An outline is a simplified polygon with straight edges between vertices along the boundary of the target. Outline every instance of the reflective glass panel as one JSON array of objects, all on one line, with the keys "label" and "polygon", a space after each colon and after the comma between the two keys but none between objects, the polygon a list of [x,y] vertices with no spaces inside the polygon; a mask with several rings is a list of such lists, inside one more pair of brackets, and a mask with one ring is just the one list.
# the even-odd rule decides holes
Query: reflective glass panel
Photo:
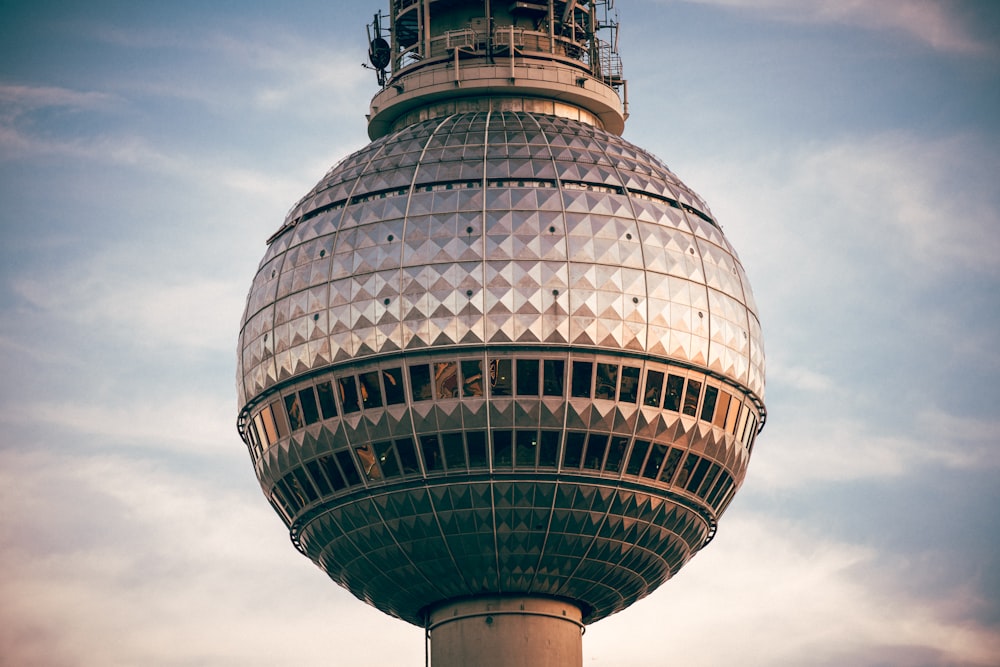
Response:
[{"label": "reflective glass panel", "polygon": [[623,366],[621,373],[621,384],[619,394],[619,401],[633,403],[637,402],[639,378],[641,369],[637,367]]},{"label": "reflective glass panel", "polygon": [[584,445],[586,437],[585,433],[571,431],[567,432],[563,458],[563,469],[577,469],[581,466]]},{"label": "reflective glass panel", "polygon": [[595,398],[612,400],[616,399],[618,376],[618,368],[617,364],[598,363],[597,368],[595,392]]},{"label": "reflective glass panel", "polygon": [[742,405],[739,400],[734,397],[730,402],[726,420],[726,431],[735,434],[736,427],[740,411]]},{"label": "reflective glass panel", "polygon": [[313,460],[306,463],[305,465],[321,496],[329,495],[332,491],[325,477],[321,471],[317,461]]},{"label": "reflective glass panel", "polygon": [[512,433],[509,431],[496,430],[492,432],[493,446],[493,460],[494,468],[511,468],[513,455],[512,448]]},{"label": "reflective glass panel", "polygon": [[463,439],[461,432],[458,433],[446,433],[441,436],[445,459],[446,466],[448,470],[466,469],[466,459]]},{"label": "reflective glass panel", "polygon": [[491,394],[494,396],[512,396],[512,382],[511,359],[494,359],[490,361],[490,374]]},{"label": "reflective glass panel", "polygon": [[484,387],[481,360],[462,360],[461,366],[463,389],[463,397],[480,397],[484,395]]},{"label": "reflective glass panel", "polygon": [[345,413],[352,413],[360,410],[360,406],[358,398],[357,388],[354,375],[337,379],[340,394],[341,404]]},{"label": "reflective glass panel", "polygon": [[440,399],[458,398],[458,389],[457,366],[456,362],[438,362],[434,364],[436,397]]},{"label": "reflective glass panel", "polygon": [[712,463],[707,475],[702,483],[695,494],[704,499],[712,485],[721,468],[718,463]]},{"label": "reflective glass panel", "polygon": [[414,401],[432,400],[430,367],[426,364],[409,367],[412,396]]},{"label": "reflective glass panel", "polygon": [[334,491],[339,491],[346,488],[346,484],[340,471],[331,455],[324,455],[316,460],[325,473],[327,478],[333,486]]},{"label": "reflective glass panel", "polygon": [[337,411],[332,386],[330,382],[324,382],[317,385],[316,388],[320,406],[324,419],[329,419],[337,416]]},{"label": "reflective glass panel", "polygon": [[652,479],[656,479],[661,465],[666,457],[667,448],[664,444],[655,443],[653,446],[643,471],[642,476]]},{"label": "reflective glass panel", "polygon": [[543,361],[543,395],[548,396],[564,396],[564,360],[557,360],[547,359]]},{"label": "reflective glass panel", "polygon": [[355,466],[354,461],[348,450],[340,450],[335,455],[338,463],[349,486],[354,486],[361,483],[361,479]]},{"label": "reflective glass panel", "polygon": [[481,468],[488,467],[488,463],[486,443],[486,431],[466,431],[466,437],[470,467],[475,468]]},{"label": "reflective glass panel", "polygon": [[558,460],[558,451],[561,434],[559,431],[553,431],[543,430],[540,435],[538,463],[539,467],[548,467],[552,468],[556,467]]},{"label": "reflective glass panel", "polygon": [[312,387],[308,387],[298,391],[299,400],[306,425],[310,425],[319,421],[319,413],[314,393]]},{"label": "reflective glass panel", "polygon": [[667,378],[663,409],[674,411],[679,411],[684,382],[683,377],[670,374]]},{"label": "reflective glass panel", "polygon": [[694,492],[701,483],[711,464],[711,462],[707,459],[702,458],[699,462],[685,487],[687,491]]},{"label": "reflective glass panel", "polygon": [[593,363],[588,361],[574,361],[571,390],[572,397],[591,398],[591,386]]},{"label": "reflective glass panel", "polygon": [[727,392],[721,391],[717,399],[717,405],[714,416],[713,425],[719,428],[725,428],[725,422],[731,397]]},{"label": "reflective glass panel", "polygon": [[405,393],[403,386],[402,373],[402,368],[388,368],[382,370],[382,378],[384,383],[386,404],[391,405],[402,404],[406,402]]},{"label": "reflective glass panel", "polygon": [[517,376],[517,394],[522,395],[537,396],[539,393],[539,375],[538,373],[539,363],[537,359],[517,359],[516,364]]},{"label": "reflective glass panel", "polygon": [[302,468],[295,468],[288,476],[290,485],[297,485],[299,490],[303,491],[310,502],[314,502],[318,499],[318,495],[316,491],[305,472]]},{"label": "reflective glass panel", "polygon": [[401,472],[395,455],[393,443],[389,441],[374,443],[374,449],[381,469],[383,474],[386,478],[400,476]]},{"label": "reflective glass panel", "polygon": [[378,379],[379,372],[375,371],[363,373],[358,376],[362,404],[365,409],[382,407],[382,402],[381,390]]},{"label": "reflective glass panel", "polygon": [[395,441],[396,448],[402,465],[403,474],[419,473],[419,467],[415,450],[413,440],[409,438],[403,438]]},{"label": "reflective glass panel", "polygon": [[701,382],[693,379],[689,378],[687,382],[687,388],[684,400],[684,404],[683,413],[690,416],[696,415],[701,388]]},{"label": "reflective glass panel", "polygon": [[443,469],[443,465],[438,438],[436,435],[425,435],[421,437],[421,451],[424,459],[425,469],[429,472]]},{"label": "reflective glass panel", "polygon": [[376,480],[381,479],[382,475],[376,463],[376,456],[373,448],[369,445],[362,445],[354,448],[363,472],[369,480]]},{"label": "reflective glass panel", "polygon": [[683,453],[681,449],[671,449],[668,455],[667,460],[660,474],[659,479],[662,482],[669,484],[673,477],[679,464],[680,458]]},{"label": "reflective glass panel", "polygon": [[605,472],[620,472],[621,464],[628,441],[628,437],[616,436],[611,441],[604,467]]},{"label": "reflective glass panel", "polygon": [[627,466],[626,470],[627,474],[638,476],[646,456],[650,442],[642,440],[635,440],[633,446]]},{"label": "reflective glass panel", "polygon": [[304,427],[305,424],[297,395],[293,393],[284,397],[284,401],[289,422],[290,428],[294,431]]},{"label": "reflective glass panel", "polygon": [[700,418],[705,421],[711,422],[713,419],[719,391],[716,387],[710,385],[706,385],[704,398],[702,406]]},{"label": "reflective glass panel", "polygon": [[515,466],[523,468],[535,468],[538,440],[538,432],[531,430],[517,430],[516,435]]},{"label": "reflective glass panel", "polygon": [[283,438],[289,436],[289,430],[285,415],[278,401],[276,400],[269,405],[271,415],[277,430],[277,434],[278,438]]},{"label": "reflective glass panel", "polygon": [[608,435],[595,433],[591,433],[588,438],[582,467],[593,470],[601,470],[609,439]]},{"label": "reflective glass panel", "polygon": [[688,481],[696,465],[701,458],[690,452],[684,460],[683,466],[677,476],[675,483],[677,486],[686,487]]},{"label": "reflective glass panel", "polygon": [[643,394],[643,404],[647,406],[656,407],[660,407],[660,402],[664,377],[663,373],[655,370],[651,370],[647,372],[646,385]]}]

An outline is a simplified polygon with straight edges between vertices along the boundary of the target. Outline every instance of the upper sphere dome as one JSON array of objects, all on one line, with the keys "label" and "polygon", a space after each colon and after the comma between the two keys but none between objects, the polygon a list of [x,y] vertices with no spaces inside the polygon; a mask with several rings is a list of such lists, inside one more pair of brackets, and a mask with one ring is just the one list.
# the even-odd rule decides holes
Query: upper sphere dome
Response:
[{"label": "upper sphere dome", "polygon": [[474,112],[416,123],[379,139],[336,165],[292,210],[269,244],[249,294],[240,334],[237,384],[241,409],[271,389],[322,368],[357,359],[434,347],[530,344],[619,351],[694,366],[764,399],[764,355],[755,303],[741,263],[703,201],[652,155],[618,136],[570,119],[523,112]]}]

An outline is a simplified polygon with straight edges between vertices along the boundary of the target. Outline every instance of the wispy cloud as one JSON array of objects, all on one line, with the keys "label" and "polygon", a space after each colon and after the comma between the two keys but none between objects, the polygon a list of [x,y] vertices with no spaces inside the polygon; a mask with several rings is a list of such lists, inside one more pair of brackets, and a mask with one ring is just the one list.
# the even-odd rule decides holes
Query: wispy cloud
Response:
[{"label": "wispy cloud", "polygon": [[870,29],[898,30],[938,51],[973,56],[997,55],[997,46],[994,42],[984,41],[973,34],[965,19],[956,12],[956,4],[939,0],[881,0],[877,3],[866,0],[819,0],[808,2],[797,0],[684,0],[688,2],[717,5],[762,13],[771,19],[792,22],[841,24]]}]

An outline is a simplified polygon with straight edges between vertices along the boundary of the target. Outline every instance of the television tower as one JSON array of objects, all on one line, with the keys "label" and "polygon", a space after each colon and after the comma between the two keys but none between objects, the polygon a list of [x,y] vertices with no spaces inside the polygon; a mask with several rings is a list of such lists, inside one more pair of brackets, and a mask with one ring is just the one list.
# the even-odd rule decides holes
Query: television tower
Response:
[{"label": "television tower", "polygon": [[757,311],[742,265],[705,202],[651,154],[621,138],[628,102],[617,49],[618,23],[612,0],[390,0],[388,15],[376,14],[368,30],[370,65],[380,86],[368,112],[370,144],[333,167],[293,209],[270,239],[249,293],[238,348],[239,428],[265,495],[288,526],[294,546],[351,593],[388,614],[425,628],[433,667],[581,666],[583,627],[623,609],[663,584],[714,537],[718,520],[743,482],[756,436],[764,424],[764,354]]}]

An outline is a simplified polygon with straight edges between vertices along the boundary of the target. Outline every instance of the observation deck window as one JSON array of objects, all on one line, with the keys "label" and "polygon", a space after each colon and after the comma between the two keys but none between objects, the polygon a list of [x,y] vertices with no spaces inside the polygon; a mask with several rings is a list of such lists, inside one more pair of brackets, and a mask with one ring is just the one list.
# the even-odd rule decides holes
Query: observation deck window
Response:
[{"label": "observation deck window", "polygon": [[584,468],[594,470],[600,470],[604,461],[605,456],[609,439],[609,435],[597,433],[591,433],[588,438],[583,465]]},{"label": "observation deck window", "polygon": [[719,395],[715,410],[715,414],[712,422],[714,426],[723,429],[725,428],[726,417],[731,399],[731,395],[724,391],[721,391]]},{"label": "observation deck window", "polygon": [[563,360],[559,359],[546,359],[542,361],[543,369],[543,396],[564,396],[564,385],[565,365]]},{"label": "observation deck window", "polygon": [[573,361],[573,368],[571,390],[571,396],[581,398],[591,398],[591,393],[592,381],[593,363],[588,361]]},{"label": "observation deck window", "polygon": [[396,458],[394,444],[390,441],[383,441],[375,444],[374,449],[380,467],[385,478],[397,477],[402,473]]},{"label": "observation deck window", "polygon": [[689,378],[687,381],[687,387],[684,399],[684,403],[683,414],[694,417],[696,414],[701,390],[702,382]]},{"label": "observation deck window", "polygon": [[341,377],[337,381],[340,394],[341,403],[344,413],[351,413],[358,412],[360,408],[356,381],[354,376]]},{"label": "observation deck window", "polygon": [[538,440],[538,432],[531,430],[518,430],[516,433],[515,466],[521,468],[534,468],[536,465]]},{"label": "observation deck window", "polygon": [[344,481],[343,476],[338,467],[332,455],[327,455],[316,458],[316,461],[322,470],[325,472],[326,476],[333,488],[334,492],[339,491],[347,487],[347,483]]},{"label": "observation deck window", "polygon": [[511,431],[499,430],[492,431],[493,447],[493,462],[494,468],[511,468],[513,462],[512,435]]},{"label": "observation deck window", "polygon": [[[690,492],[694,493],[701,483],[710,466],[711,463],[708,459],[700,458],[688,482],[685,486],[685,489]],[[694,456],[692,454],[688,456]]]},{"label": "observation deck window", "polygon": [[506,358],[498,358],[490,361],[490,374],[491,396],[512,396],[512,369],[511,360]]},{"label": "observation deck window", "polygon": [[361,484],[361,479],[353,459],[348,450],[340,450],[335,455],[348,486],[354,486]]},{"label": "observation deck window", "polygon": [[443,399],[457,398],[458,394],[458,388],[457,365],[453,360],[452,362],[438,362],[434,364],[435,370],[435,386],[436,398]]},{"label": "observation deck window", "polygon": [[375,452],[371,446],[367,445],[357,446],[354,449],[360,463],[363,471],[368,480],[373,481],[381,479],[382,475],[381,471],[377,465]]},{"label": "observation deck window", "polygon": [[461,366],[463,393],[463,397],[482,397],[484,394],[484,390],[482,368],[482,360],[462,360]]},{"label": "observation deck window", "polygon": [[321,496],[329,495],[332,491],[329,483],[321,471],[318,463],[314,460],[307,462],[305,465],[307,470],[318,490]]},{"label": "observation deck window", "polygon": [[419,466],[413,440],[410,438],[402,438],[395,441],[397,451],[402,467],[403,474],[411,474],[420,472]]},{"label": "observation deck window", "polygon": [[650,369],[647,373],[645,388],[643,392],[643,404],[647,406],[658,408],[660,407],[664,377],[664,373]]},{"label": "observation deck window", "polygon": [[717,463],[713,462],[704,480],[695,493],[696,495],[704,500],[708,492],[712,486],[722,467]]},{"label": "observation deck window", "polygon": [[719,392],[718,388],[710,385],[706,385],[704,395],[700,417],[701,420],[711,422],[713,419],[715,408]]},{"label": "observation deck window", "polygon": [[421,449],[424,460],[425,468],[428,472],[442,470],[443,465],[438,437],[435,435],[426,435],[421,437]]},{"label": "observation deck window", "polygon": [[633,444],[633,446],[626,469],[626,473],[634,476],[638,476],[641,470],[647,454],[650,445],[649,441],[636,439]]},{"label": "observation deck window", "polygon": [[677,470],[683,451],[672,447],[658,479],[665,484],[670,484]]},{"label": "observation deck window", "polygon": [[688,481],[692,473],[695,466],[699,462],[699,457],[690,452],[685,459],[682,467],[679,473],[675,485],[682,487],[686,487]]},{"label": "observation deck window", "polygon": [[563,469],[579,469],[583,458],[583,450],[586,437],[586,433],[571,431],[566,434],[566,438],[563,457]]},{"label": "observation deck window", "polygon": [[409,371],[412,397],[414,402],[432,399],[430,367],[426,364],[409,366]]},{"label": "observation deck window", "polygon": [[540,434],[539,446],[538,463],[539,467],[555,468],[558,463],[558,453],[561,436],[561,431],[542,430]]},{"label": "observation deck window", "polygon": [[387,405],[391,405],[404,404],[406,401],[405,392],[403,388],[402,369],[398,367],[382,369],[382,377],[385,389],[385,397]]},{"label": "observation deck window", "polygon": [[360,374],[359,377],[360,391],[362,403],[365,409],[382,407],[383,403],[377,370]]},{"label": "observation deck window", "polygon": [[536,359],[516,359],[516,380],[517,394],[527,396],[539,396],[539,361]]},{"label": "observation deck window", "polygon": [[331,382],[321,382],[316,387],[319,403],[324,419],[331,419],[338,415]]},{"label": "observation deck window", "polygon": [[667,446],[659,443],[654,443],[641,476],[651,479],[657,479],[660,468],[666,456],[667,450]]},{"label": "observation deck window", "polygon": [[599,363],[597,365],[596,384],[594,398],[601,399],[614,400],[616,399],[618,379],[618,364]]},{"label": "observation deck window", "polygon": [[607,472],[617,473],[620,472],[621,465],[628,442],[629,438],[621,436],[615,436],[611,441],[608,451],[604,469]]},{"label": "observation deck window", "polygon": [[663,409],[677,412],[680,408],[680,402],[684,384],[684,377],[668,374],[664,399]]},{"label": "observation deck window", "polygon": [[640,367],[623,366],[621,372],[621,384],[619,394],[619,401],[631,403],[636,403],[638,395],[638,390],[640,371]]},{"label": "observation deck window", "polygon": [[461,433],[446,433],[441,436],[442,440],[446,468],[449,470],[464,470],[467,466],[463,438]]},{"label": "observation deck window", "polygon": [[488,467],[488,462],[486,438],[486,431],[477,430],[475,431],[468,431],[465,433],[468,451],[469,462],[470,468],[484,468]]}]

